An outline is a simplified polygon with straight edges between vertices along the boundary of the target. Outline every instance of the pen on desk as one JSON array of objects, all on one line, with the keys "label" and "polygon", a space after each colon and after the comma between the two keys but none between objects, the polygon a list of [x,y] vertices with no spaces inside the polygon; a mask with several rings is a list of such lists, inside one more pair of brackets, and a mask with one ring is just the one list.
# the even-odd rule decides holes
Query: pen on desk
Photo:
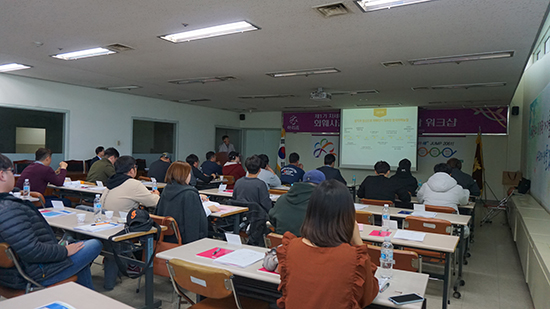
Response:
[{"label": "pen on desk", "polygon": [[110,222],[104,222],[100,223],[95,223],[90,226],[96,226],[101,225],[110,224]]},{"label": "pen on desk", "polygon": [[212,256],[215,256],[221,249],[222,248],[217,248],[217,250],[215,250],[212,254]]},{"label": "pen on desk", "polygon": [[390,282],[386,282],[382,288],[380,289],[380,293],[384,292],[389,286],[390,284]]}]

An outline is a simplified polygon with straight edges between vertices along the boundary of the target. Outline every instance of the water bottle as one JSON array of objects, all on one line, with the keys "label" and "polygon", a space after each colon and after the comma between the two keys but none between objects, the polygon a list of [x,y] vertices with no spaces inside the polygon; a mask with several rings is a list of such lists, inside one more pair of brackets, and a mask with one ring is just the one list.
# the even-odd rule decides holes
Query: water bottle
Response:
[{"label": "water bottle", "polygon": [[151,178],[152,186],[152,190],[154,191],[158,189],[158,186],[156,178],[151,177],[153,178]]},{"label": "water bottle", "polygon": [[389,229],[390,214],[389,213],[389,206],[388,204],[384,204],[384,206],[382,216],[382,225],[383,231],[388,231]]},{"label": "water bottle", "polygon": [[380,266],[380,276],[383,278],[387,278],[392,279],[392,270],[394,262],[393,257],[393,245],[389,236],[385,236],[381,249]]},{"label": "water bottle", "polygon": [[353,175],[352,179],[354,187],[356,186],[356,177],[357,176]]},{"label": "water bottle", "polygon": [[102,207],[99,194],[96,194],[96,196],[94,200],[94,220],[95,222],[99,222],[102,221]]},{"label": "water bottle", "polygon": [[417,193],[420,189],[422,185],[422,182],[420,178],[418,181],[418,186],[416,191]]},{"label": "water bottle", "polygon": [[29,179],[25,179],[23,186],[23,191],[22,193],[23,197],[30,197],[30,184]]}]

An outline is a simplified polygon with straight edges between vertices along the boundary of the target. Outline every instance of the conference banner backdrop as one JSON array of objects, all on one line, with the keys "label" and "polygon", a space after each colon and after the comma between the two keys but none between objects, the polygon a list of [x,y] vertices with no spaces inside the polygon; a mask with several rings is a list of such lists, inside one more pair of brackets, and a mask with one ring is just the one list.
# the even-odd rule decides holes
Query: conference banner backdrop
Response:
[{"label": "conference banner backdrop", "polygon": [[339,135],[331,135],[311,134],[311,148],[309,156],[316,162],[314,166],[319,167],[324,165],[324,157],[328,154],[332,154],[336,156],[336,162],[339,162],[338,158],[339,142]]},{"label": "conference banner backdrop", "polygon": [[288,132],[300,132],[323,133],[340,133],[340,111],[324,111],[322,112],[288,112],[283,114],[283,128]]},{"label": "conference banner backdrop", "polygon": [[[463,137],[419,137],[417,150],[418,162],[419,166],[426,166],[431,167],[439,163],[444,163],[450,158],[455,157],[463,160],[467,156],[471,156],[471,153],[465,153],[465,150],[471,148],[471,145],[468,145],[467,140]],[[470,167],[463,167],[463,169],[466,173],[470,173]]]},{"label": "conference banner backdrop", "polygon": [[452,109],[430,110],[421,109],[418,113],[419,119],[419,135],[450,134],[464,135],[467,134],[477,134],[480,129],[483,134],[507,134],[508,118],[508,107],[489,107],[485,108]]}]

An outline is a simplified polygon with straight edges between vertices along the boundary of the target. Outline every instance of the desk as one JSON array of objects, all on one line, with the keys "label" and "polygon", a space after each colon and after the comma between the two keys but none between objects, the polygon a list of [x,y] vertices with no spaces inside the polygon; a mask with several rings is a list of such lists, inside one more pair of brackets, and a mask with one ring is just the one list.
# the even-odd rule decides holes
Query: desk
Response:
[{"label": "desk", "polygon": [[[226,269],[230,271],[236,276],[242,277],[259,281],[269,283],[274,287],[273,293],[280,295],[276,288],[280,282],[280,276],[277,274],[268,273],[257,270],[262,268],[262,260],[246,268],[242,268],[214,263],[212,259],[205,258],[196,256],[197,253],[203,252],[212,248],[217,247],[232,249],[239,249],[240,247],[229,246],[225,241],[204,238],[194,242],[172,249],[157,253],[158,258],[169,260],[175,258],[194,263],[215,268]],[[398,295],[397,290],[404,294],[411,293],[417,293],[424,297],[428,280],[428,275],[424,274],[404,271],[394,270],[390,286],[386,291],[378,295],[373,302],[373,304],[389,308],[418,309],[422,307],[422,303],[418,303],[398,306],[389,301],[388,297],[394,295]],[[243,245],[242,248],[250,249],[261,252],[265,252],[269,249],[265,248]]]},{"label": "desk", "polygon": [[[221,192],[216,188],[211,188],[213,189],[209,189],[199,190],[199,193],[204,195],[217,197],[228,198],[228,199],[232,198],[232,189],[231,192],[221,191]],[[270,197],[273,202],[277,201],[277,199],[282,195],[274,194],[270,194]]]},{"label": "desk", "polygon": [[241,221],[241,214],[249,210],[247,207],[232,206],[226,205],[219,205],[222,207],[229,210],[230,211],[225,211],[215,212],[211,213],[209,217],[218,218],[225,218],[233,216],[235,216],[233,219],[233,232],[234,234],[238,234],[240,229],[239,225]]},{"label": "desk", "polygon": [[82,199],[86,197],[95,197],[96,193],[101,195],[106,188],[104,186],[103,189],[96,186],[89,185],[85,185],[85,187],[76,187],[56,186],[48,183],[48,188],[53,189],[54,193],[57,193],[58,196],[62,198],[65,196],[72,196],[77,197]]},{"label": "desk", "polygon": [[[75,230],[75,227],[80,226],[77,222],[76,214],[55,217],[46,218],[46,220],[50,226],[65,230],[69,230],[73,232],[90,236],[99,239],[106,242],[110,236],[122,230],[123,226],[96,232],[90,232],[79,230]],[[145,267],[148,263],[149,259],[153,252],[153,237],[156,232],[155,227],[150,230],[151,231],[130,233],[119,236],[113,238],[113,241],[116,242],[131,239],[136,239],[141,237],[145,238],[144,245],[144,254],[146,258],[144,262],[136,260],[131,261],[141,267]],[[153,272],[153,263],[147,268],[145,272],[146,289],[145,298],[145,308],[153,308],[160,307],[161,302],[154,299]],[[76,213],[83,213],[87,215],[84,224],[88,224],[92,223],[94,214],[91,212],[84,211],[70,208],[69,210]],[[113,222],[120,218],[117,217],[113,217]],[[163,230],[168,229],[163,226]]]},{"label": "desk", "polygon": [[[450,278],[450,274],[451,254],[455,251],[459,241],[459,236],[446,235],[431,233],[425,233],[426,235],[423,242],[419,242],[393,238],[395,234],[396,230],[390,230],[391,232],[390,238],[392,243],[395,245],[439,252],[443,253],[445,256],[445,268],[443,278],[444,283],[443,290],[443,303],[442,307],[443,309],[447,308]],[[374,236],[368,235],[373,231],[379,231],[383,228],[370,225],[363,225],[363,231],[360,232],[361,238],[364,240],[380,243],[384,241],[384,237],[378,236]]]}]

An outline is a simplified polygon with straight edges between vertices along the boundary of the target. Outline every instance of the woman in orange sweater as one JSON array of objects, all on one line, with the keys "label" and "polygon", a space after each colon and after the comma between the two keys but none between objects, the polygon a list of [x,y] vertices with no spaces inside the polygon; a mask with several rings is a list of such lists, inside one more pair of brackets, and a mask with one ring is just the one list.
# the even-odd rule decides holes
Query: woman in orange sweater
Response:
[{"label": "woman in orange sweater", "polygon": [[277,302],[278,307],[291,309],[324,308],[336,309],[341,308],[362,308],[370,304],[378,293],[378,280],[373,276],[377,268],[372,262],[367,252],[367,247],[361,239],[355,217],[355,210],[351,194],[345,185],[335,180],[329,180],[321,183],[312,194],[308,206],[305,219],[301,228],[302,237],[298,238],[289,232],[284,233],[283,244],[277,251],[281,281],[279,288],[283,295]]}]

